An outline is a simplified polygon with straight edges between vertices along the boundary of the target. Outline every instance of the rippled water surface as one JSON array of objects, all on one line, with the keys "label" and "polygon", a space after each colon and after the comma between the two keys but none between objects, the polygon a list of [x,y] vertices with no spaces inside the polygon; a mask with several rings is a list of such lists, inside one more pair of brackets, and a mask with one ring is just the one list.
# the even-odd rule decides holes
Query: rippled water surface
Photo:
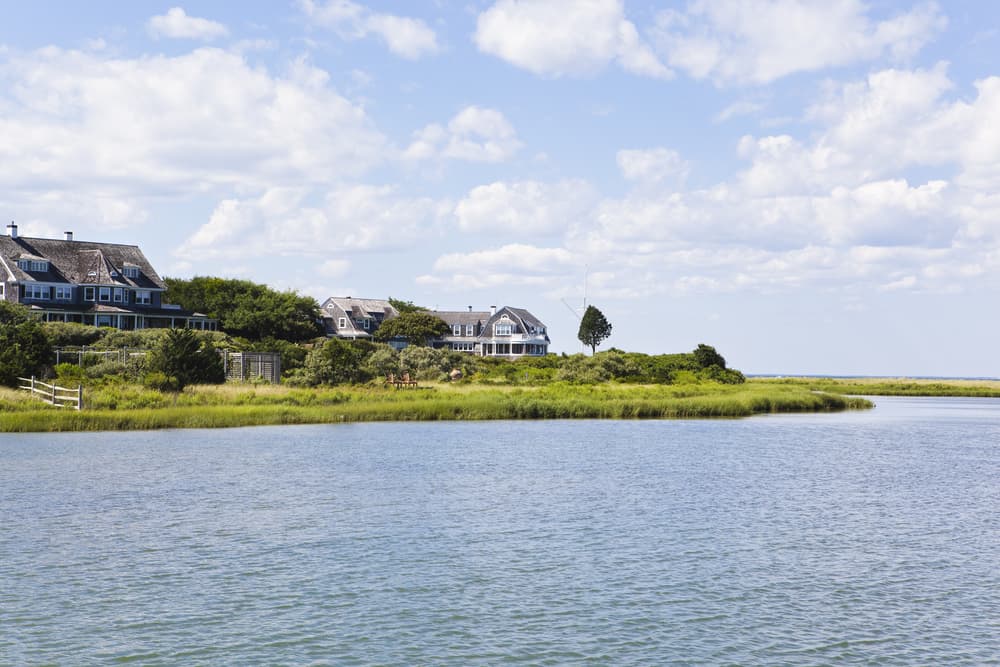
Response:
[{"label": "rippled water surface", "polygon": [[1000,402],[988,399],[878,399],[874,412],[766,417],[728,421],[396,423],[117,434],[0,435],[0,664],[300,664],[461,665],[526,664],[660,665],[673,663],[738,664],[980,664],[1000,661]]}]

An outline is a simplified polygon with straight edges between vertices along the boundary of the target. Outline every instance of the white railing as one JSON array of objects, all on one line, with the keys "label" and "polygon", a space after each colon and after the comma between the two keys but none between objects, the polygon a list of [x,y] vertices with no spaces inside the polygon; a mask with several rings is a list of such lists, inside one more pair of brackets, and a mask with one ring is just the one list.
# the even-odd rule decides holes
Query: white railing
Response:
[{"label": "white railing", "polygon": [[83,406],[83,393],[81,384],[75,389],[59,387],[53,384],[48,384],[36,379],[33,375],[31,378],[17,378],[21,383],[19,389],[26,390],[47,403],[59,407],[71,407],[77,410],[81,410]]}]

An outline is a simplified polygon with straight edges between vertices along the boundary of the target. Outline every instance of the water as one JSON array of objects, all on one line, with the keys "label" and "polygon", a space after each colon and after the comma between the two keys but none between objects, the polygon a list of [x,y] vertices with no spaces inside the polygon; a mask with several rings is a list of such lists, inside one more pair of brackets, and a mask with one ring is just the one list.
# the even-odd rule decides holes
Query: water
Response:
[{"label": "water", "polygon": [[877,410],[850,414],[777,416],[721,421],[368,424],[199,431],[0,436],[0,664],[464,665],[863,664],[997,664],[1000,652],[1000,402],[988,399],[878,399]]}]

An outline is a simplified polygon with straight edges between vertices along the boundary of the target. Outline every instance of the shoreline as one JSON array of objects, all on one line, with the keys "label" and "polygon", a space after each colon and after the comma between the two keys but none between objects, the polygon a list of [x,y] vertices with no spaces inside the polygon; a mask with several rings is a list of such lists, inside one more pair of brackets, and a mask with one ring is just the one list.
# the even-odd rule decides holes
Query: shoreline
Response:
[{"label": "shoreline", "polygon": [[399,390],[373,386],[302,389],[277,386],[220,385],[191,387],[174,396],[135,387],[120,387],[118,394],[98,396],[103,403],[80,411],[21,403],[18,408],[0,413],[0,433],[144,430],[175,428],[223,428],[249,426],[369,422],[374,421],[456,421],[574,419],[698,419],[739,418],[762,414],[847,411],[853,409],[870,409],[874,404],[863,398],[816,391],[801,386],[755,383],[736,385],[700,383],[687,385],[554,385],[527,387],[476,385],[428,385],[419,390]]}]

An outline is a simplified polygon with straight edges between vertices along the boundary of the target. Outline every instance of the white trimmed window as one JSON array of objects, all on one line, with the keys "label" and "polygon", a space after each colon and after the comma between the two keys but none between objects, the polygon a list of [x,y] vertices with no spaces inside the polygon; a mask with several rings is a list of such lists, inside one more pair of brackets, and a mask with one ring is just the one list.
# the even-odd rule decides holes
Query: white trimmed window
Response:
[{"label": "white trimmed window", "polygon": [[367,318],[366,317],[363,321],[363,326],[365,330],[370,330],[371,320]]},{"label": "white trimmed window", "polygon": [[338,328],[341,329],[345,329],[347,328],[347,324],[348,322],[346,317],[341,317],[338,321]]},{"label": "white trimmed window", "polygon": [[111,300],[111,287],[98,287],[98,300],[103,302],[107,302]]},{"label": "white trimmed window", "polygon": [[496,323],[494,326],[494,336],[508,336],[512,335],[513,331],[513,325],[508,322],[504,322],[500,323]]},{"label": "white trimmed window", "polygon": [[95,300],[95,287],[84,287],[84,300],[87,301],[91,301],[91,302]]},{"label": "white trimmed window", "polygon": [[461,336],[462,334],[462,325],[460,324],[454,324],[452,327],[452,331],[454,336]]},{"label": "white trimmed window", "polygon": [[136,266],[131,266],[127,265],[123,267],[122,273],[125,277],[132,278],[139,278],[139,268]]},{"label": "white trimmed window", "polygon": [[468,336],[473,336],[474,334],[475,326],[472,324],[467,324],[466,327],[465,331],[466,331],[465,335]]},{"label": "white trimmed window", "polygon": [[18,261],[18,266],[22,271],[41,272],[47,272],[49,269],[49,262],[46,260],[31,260],[23,259]]},{"label": "white trimmed window", "polygon": [[38,284],[25,284],[25,299],[50,299],[50,294],[49,287]]},{"label": "white trimmed window", "polygon": [[151,302],[151,292],[147,290],[137,290],[135,293],[135,304],[149,305]]},{"label": "white trimmed window", "polygon": [[455,342],[451,344],[452,351],[469,352],[474,351],[474,343],[470,342]]},{"label": "white trimmed window", "polygon": [[120,288],[115,288],[113,291],[113,298],[114,302],[119,303],[123,302],[124,298],[124,290]]},{"label": "white trimmed window", "polygon": [[57,286],[55,289],[55,296],[56,300],[68,301],[72,299],[72,288],[69,286]]}]

